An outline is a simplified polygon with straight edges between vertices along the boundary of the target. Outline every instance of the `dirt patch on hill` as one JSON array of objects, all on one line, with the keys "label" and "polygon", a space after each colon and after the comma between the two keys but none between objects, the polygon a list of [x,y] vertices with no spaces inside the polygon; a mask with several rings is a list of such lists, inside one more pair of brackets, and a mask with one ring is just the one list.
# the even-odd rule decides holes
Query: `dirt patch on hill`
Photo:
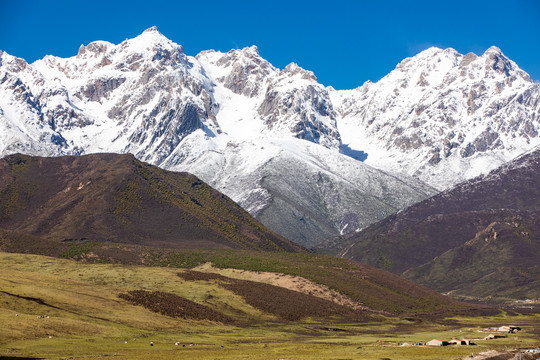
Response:
[{"label": "dirt patch on hill", "polygon": [[214,268],[209,264],[205,264],[196,268],[196,270],[200,270],[202,274],[197,276],[207,276],[211,277],[215,275],[221,276],[216,273],[207,271],[218,271],[228,277],[238,279],[264,283],[295,291],[320,298],[326,300],[331,301],[339,305],[345,306],[355,310],[361,310],[382,313],[371,309],[359,302],[355,301],[344,295],[323,285],[315,283],[302,277],[270,272],[259,272],[235,269],[228,269],[222,270]]},{"label": "dirt patch on hill", "polygon": [[255,308],[274,315],[283,320],[287,320],[292,321],[310,317],[317,318],[323,318],[334,317],[357,321],[364,321],[371,320],[372,316],[363,311],[354,309],[316,296],[278,286],[256,281],[237,279],[214,273],[209,273],[190,270],[187,270],[178,274],[182,279],[190,281],[209,281],[214,280],[218,282],[220,286],[237,294],[243,297],[247,303]]},{"label": "dirt patch on hill", "polygon": [[120,294],[119,297],[133,304],[142,306],[154,312],[171,317],[198,320],[207,320],[225,323],[230,323],[234,321],[225,315],[205,306],[194,302],[174,294],[158,291],[135,290]]}]

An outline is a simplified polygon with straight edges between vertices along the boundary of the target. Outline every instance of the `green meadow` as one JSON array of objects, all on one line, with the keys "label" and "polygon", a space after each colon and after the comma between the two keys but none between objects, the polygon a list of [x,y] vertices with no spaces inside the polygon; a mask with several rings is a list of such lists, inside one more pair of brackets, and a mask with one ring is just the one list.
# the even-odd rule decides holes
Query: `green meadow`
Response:
[{"label": "green meadow", "polygon": [[[243,297],[221,286],[214,280],[185,280],[177,275],[182,269],[167,267],[150,267],[113,264],[93,264],[36,255],[0,253],[0,357],[13,357],[51,359],[257,359],[456,359],[492,349],[523,348],[540,345],[540,316],[501,312],[497,315],[482,317],[423,318],[419,317],[380,316],[373,320],[358,323],[336,318],[306,318],[296,321],[287,321],[248,304]],[[141,289],[151,292],[159,291],[177,295],[220,312],[233,320],[227,323],[167,316],[130,303],[118,295]],[[508,325],[522,326],[523,331],[499,340],[477,341],[477,346],[451,346],[443,347],[397,346],[402,343],[425,342],[434,338],[480,338],[488,334],[478,332],[482,327]],[[230,274],[226,271],[202,265],[198,270]]]}]

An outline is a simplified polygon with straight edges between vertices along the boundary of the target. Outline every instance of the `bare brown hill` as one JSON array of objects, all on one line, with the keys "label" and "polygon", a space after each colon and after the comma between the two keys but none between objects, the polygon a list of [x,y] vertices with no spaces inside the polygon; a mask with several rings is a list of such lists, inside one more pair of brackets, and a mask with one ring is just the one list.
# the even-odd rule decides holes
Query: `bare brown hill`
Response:
[{"label": "bare brown hill", "polygon": [[180,248],[229,248],[274,251],[305,251],[303,248],[271,232],[226,196],[215,190],[191,174],[169,172],[136,160],[132,155],[96,154],[77,157],[70,156],[53,158],[34,157],[16,154],[0,160],[0,228],[59,242],[100,241]]},{"label": "bare brown hill", "polygon": [[441,292],[450,292],[456,296],[480,299],[519,299],[540,297],[540,149],[537,149],[488,174],[460,184],[454,188],[414,205],[367,228],[350,238],[324,244],[324,250],[330,249],[344,257],[368,263],[406,277]]}]

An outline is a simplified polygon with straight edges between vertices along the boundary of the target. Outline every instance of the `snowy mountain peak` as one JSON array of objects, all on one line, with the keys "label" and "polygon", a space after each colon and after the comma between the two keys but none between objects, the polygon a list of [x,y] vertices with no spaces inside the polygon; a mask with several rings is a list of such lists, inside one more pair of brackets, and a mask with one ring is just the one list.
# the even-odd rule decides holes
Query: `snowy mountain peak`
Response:
[{"label": "snowy mountain peak", "polygon": [[515,62],[506,57],[498,47],[492,46],[480,57],[484,60],[486,73],[493,71],[507,77],[512,78],[518,78],[528,82],[532,82],[529,75],[525,72],[520,69]]},{"label": "snowy mountain peak", "polygon": [[20,72],[24,70],[28,67],[28,63],[24,59],[16,57],[7,53],[3,51],[0,51],[0,67],[10,72],[16,73]]},{"label": "snowy mountain peak", "polygon": [[436,47],[431,47],[414,56],[406,58],[402,61],[396,66],[396,70],[403,69],[418,67],[432,67],[436,64],[441,62],[445,60],[453,62],[461,56],[455,49],[451,48],[443,49]]},{"label": "snowy mountain peak", "polygon": [[504,56],[500,48],[496,46],[491,46],[485,51],[483,55],[495,54],[496,55],[500,56]]},{"label": "snowy mountain peak", "polygon": [[184,54],[183,47],[170,40],[158,31],[156,26],[146,30],[141,34],[135,38],[126,40],[120,44],[120,48],[123,50],[142,54],[151,53],[160,58],[164,56],[166,57],[175,56],[179,58]]},{"label": "snowy mountain peak", "polygon": [[81,44],[80,46],[76,57],[80,58],[85,52],[86,50],[84,44]]},{"label": "snowy mountain peak", "polygon": [[[286,218],[288,232],[294,233],[306,214],[315,209],[314,229],[330,214],[340,214],[329,228],[355,231],[360,224],[352,215],[367,211],[365,204],[358,200],[354,208],[348,209],[349,198],[363,199],[367,195],[356,191],[366,184],[356,182],[363,171],[365,181],[374,181],[383,195],[403,178],[368,170],[360,159],[386,171],[411,175],[441,189],[489,170],[540,143],[540,85],[535,83],[497,48],[491,48],[480,56],[473,54],[462,55],[453,49],[431,48],[404,60],[389,74],[376,83],[367,82],[355,90],[338,91],[320,84],[313,73],[293,63],[280,70],[261,57],[256,46],[226,52],[204,51],[195,57],[187,56],[181,46],[166,38],[155,27],[117,45],[104,41],[96,41],[80,47],[76,56],[65,58],[48,56],[31,64],[0,51],[0,154],[19,152],[45,156],[104,152],[131,153],[141,160],[170,169],[193,171],[257,214],[283,199],[295,199],[290,212],[266,212],[268,217]],[[373,216],[365,220],[365,224],[423,197],[432,190],[415,192],[388,208],[386,194],[370,204]],[[309,170],[309,187],[297,182]],[[245,167],[255,162],[262,171],[257,173]],[[323,168],[311,165],[322,159],[330,160]],[[343,202],[347,208],[325,212],[328,206],[339,208]],[[344,192],[335,192],[338,177]],[[315,194],[309,190],[316,184],[322,192]],[[307,148],[314,156],[303,156]],[[398,201],[403,191],[396,190]]]},{"label": "snowy mountain peak", "polygon": [[[94,41],[86,46],[82,45],[79,48],[78,52],[76,56],[77,59],[85,59],[101,57],[105,56],[109,51],[109,49],[113,48],[115,45],[109,42],[103,41]],[[54,56],[48,55],[42,60],[53,59],[60,59]]]},{"label": "snowy mountain peak", "polygon": [[317,82],[318,80],[314,74],[313,72],[304,69],[299,66],[295,63],[293,62],[289,64],[282,70],[282,74],[287,74],[291,76],[299,75],[300,79],[307,80]]},{"label": "snowy mountain peak", "polygon": [[410,58],[408,58],[412,64],[416,63],[419,67],[425,64],[425,63],[432,64],[438,63],[446,59],[455,62],[456,58],[460,58],[462,55],[452,48],[448,48],[444,49],[435,47],[431,47]]},{"label": "snowy mountain peak", "polygon": [[158,27],[157,26],[153,26],[143,31],[143,33],[159,33]]},{"label": "snowy mountain peak", "polygon": [[[128,39],[117,45],[104,41],[96,41],[80,48],[77,56],[66,58],[47,56],[22,70],[20,75],[7,73],[0,92],[8,96],[0,100],[0,106],[8,123],[10,129],[18,129],[25,137],[16,136],[9,146],[22,152],[43,135],[47,140],[40,144],[50,148],[45,151],[39,150],[35,154],[95,152],[109,151],[134,153],[142,159],[159,164],[169,155],[185,136],[198,129],[205,129],[210,134],[218,128],[214,122],[217,106],[213,101],[211,84],[197,60],[185,55],[181,46],[168,39],[156,30],[151,28],[133,39]],[[9,71],[13,66],[1,66],[0,72]],[[23,97],[12,99],[17,92],[25,93]]]},{"label": "snowy mountain peak", "polygon": [[237,94],[243,95],[252,98],[257,96],[264,91],[267,80],[273,76],[278,72],[269,62],[260,57],[257,46],[253,46],[240,49],[233,49],[226,53],[211,50],[202,52],[195,57],[201,62],[209,76],[226,88]]},{"label": "snowy mountain peak", "polygon": [[460,55],[456,50],[452,48],[448,48],[444,49],[436,47],[431,47],[427,49],[422,51],[416,55],[408,59],[426,59],[435,61],[439,61],[438,60],[437,56],[452,57],[460,56]]},{"label": "snowy mountain peak", "polygon": [[247,47],[242,49],[243,52],[247,54],[249,53],[250,55],[260,57],[259,51],[257,46],[255,45],[251,45],[253,46]]},{"label": "snowy mountain peak", "polygon": [[338,111],[341,116],[337,122],[345,144],[368,153],[368,162],[388,170],[408,173],[442,189],[490,170],[540,142],[539,134],[540,126],[540,86],[531,82],[530,77],[496,47],[490,47],[481,57],[474,54],[461,55],[453,49],[430,48],[413,57],[403,60],[392,72],[376,83],[364,85],[355,91],[332,93],[332,101],[339,104]]}]

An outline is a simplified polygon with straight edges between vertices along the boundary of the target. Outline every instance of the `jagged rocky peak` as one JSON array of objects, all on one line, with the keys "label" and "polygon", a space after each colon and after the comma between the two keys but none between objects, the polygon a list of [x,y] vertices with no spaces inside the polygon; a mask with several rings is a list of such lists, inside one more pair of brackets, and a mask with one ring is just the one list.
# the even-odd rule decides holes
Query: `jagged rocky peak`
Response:
[{"label": "jagged rocky peak", "polygon": [[[188,61],[182,46],[175,43],[167,38],[157,30],[157,27],[153,27],[146,30],[135,38],[127,39],[118,45],[105,41],[94,41],[86,46],[81,45],[77,54],[76,59],[78,59],[77,66],[93,70],[101,68],[113,64],[113,68],[124,71],[135,71],[141,67],[143,62],[159,63],[164,66],[168,65],[179,66],[187,65]],[[52,62],[57,64],[58,60],[58,59]]]},{"label": "jagged rocky peak", "polygon": [[408,79],[406,85],[416,84],[423,87],[430,86],[436,86],[442,83],[449,83],[455,80],[455,74],[453,72],[456,67],[461,68],[461,76],[464,77],[480,79],[493,78],[499,76],[509,77],[511,82],[517,78],[527,81],[531,81],[529,75],[523,71],[511,60],[506,57],[498,47],[493,46],[488,49],[480,57],[473,53],[462,55],[452,48],[442,49],[436,47],[432,47],[425,50],[413,57],[408,58],[399,63],[394,71],[386,76],[395,79],[396,75],[392,76],[396,71],[410,78],[416,75],[417,77],[414,82]]},{"label": "jagged rocky peak", "polygon": [[221,84],[235,93],[251,97],[259,95],[264,89],[268,78],[276,74],[278,70],[267,61],[261,57],[256,46],[252,46],[241,49],[233,49],[226,53],[222,53],[218,51],[203,51],[195,57],[204,65],[205,69],[215,81]]},{"label": "jagged rocky peak", "polygon": [[80,46],[76,57],[79,58],[85,54],[86,50],[85,46],[83,45],[85,44],[81,44]]},{"label": "jagged rocky peak", "polygon": [[502,86],[507,85],[511,86],[515,80],[531,82],[530,76],[519,68],[516,63],[506,57],[498,47],[493,46],[487,49],[480,57],[473,53],[469,53],[461,57],[459,65],[459,74],[451,74],[458,75],[462,78],[467,78],[474,81],[488,83],[488,80],[495,80],[501,83],[496,85],[500,91]]},{"label": "jagged rocky peak", "polygon": [[404,89],[411,88],[415,88],[419,91],[423,91],[430,87],[438,86],[445,81],[445,77],[449,70],[459,64],[461,55],[455,50],[451,48],[443,49],[432,47],[415,56],[406,59],[399,63],[393,71],[383,78],[382,82],[395,83],[397,91],[396,94]]},{"label": "jagged rocky peak", "polygon": [[366,161],[388,170],[404,172],[421,179],[442,189],[492,169],[528,148],[540,142],[538,135],[540,126],[538,93],[539,86],[530,81],[530,77],[496,47],[492,47],[480,56],[470,53],[463,56],[453,49],[430,48],[413,57],[403,60],[393,71],[376,83],[363,85],[359,90],[332,94],[334,102],[339,103],[340,131],[345,144],[352,144],[371,155]]},{"label": "jagged rocky peak", "polygon": [[0,65],[4,70],[9,72],[18,73],[27,69],[28,63],[24,59],[13,56],[5,52],[0,51]]},{"label": "jagged rocky peak", "polygon": [[158,29],[157,26],[153,26],[143,31],[143,33],[156,33],[161,34]]},{"label": "jagged rocky peak", "polygon": [[446,49],[435,47],[431,47],[427,49],[414,56],[413,59],[419,59],[424,58],[430,60],[434,60],[438,61],[439,56],[440,57],[447,57],[451,58],[460,57],[461,55],[455,49],[451,48],[444,48]]},{"label": "jagged rocky peak", "polygon": [[128,55],[127,61],[131,63],[138,61],[142,58],[148,58],[152,61],[156,61],[168,65],[187,64],[188,60],[187,59],[183,47],[170,40],[158,31],[157,27],[153,27],[146,30],[138,36],[132,39],[127,39],[119,45],[119,51],[126,52]]},{"label": "jagged rocky peak", "polygon": [[146,30],[141,34],[135,38],[126,40],[119,45],[124,46],[128,46],[132,50],[138,50],[142,52],[146,52],[148,50],[154,51],[159,50],[175,51],[181,54],[185,54],[182,46],[177,44],[166,37],[158,31],[157,27],[154,26]]},{"label": "jagged rocky peak", "polygon": [[[215,127],[212,123],[217,107],[212,96],[212,82],[205,76],[201,65],[194,58],[186,56],[181,46],[169,40],[156,29],[152,28],[132,39],[128,39],[117,45],[104,41],[96,41],[79,48],[77,56],[66,58],[48,56],[30,65],[30,69],[20,82],[25,99],[21,100],[20,110],[25,103],[35,111],[28,113],[28,118],[37,116],[33,123],[42,122],[42,126],[56,134],[54,144],[62,142],[62,148],[68,152],[77,148],[77,143],[82,142],[86,152],[99,151],[131,152],[148,161],[159,163],[190,133],[206,126],[209,131]],[[87,143],[70,131],[82,127],[93,136]],[[103,134],[110,142],[110,146],[104,147],[97,134]]]},{"label": "jagged rocky peak", "polygon": [[341,148],[341,138],[337,129],[336,119],[337,115],[333,108],[328,89],[318,83],[312,72],[304,70],[296,64],[290,64],[271,80],[263,100],[258,109],[258,113],[269,128],[279,131],[282,129],[296,137],[320,144],[328,148],[337,149]]},{"label": "jagged rocky peak", "polygon": [[531,82],[530,76],[525,72],[520,69],[513,61],[506,57],[498,47],[493,46],[486,50],[482,57],[485,61],[485,66],[486,72],[493,71],[504,75],[508,77],[518,77],[526,81]]},{"label": "jagged rocky peak", "polygon": [[500,56],[504,57],[504,56],[500,48],[496,46],[491,46],[485,51],[483,55],[489,55],[494,54],[492,55]]},{"label": "jagged rocky peak", "polygon": [[[254,57],[260,57],[259,51],[257,46],[255,45],[251,45],[253,46],[246,47],[240,50],[247,56]],[[229,52],[236,51],[234,50],[230,50]]]},{"label": "jagged rocky peak", "polygon": [[460,67],[464,67],[468,66],[471,62],[475,61],[478,57],[477,55],[471,52],[469,52],[469,53],[462,57],[461,61],[459,65]]},{"label": "jagged rocky peak", "polygon": [[77,56],[77,58],[81,58],[87,56],[97,56],[103,54],[105,54],[108,50],[110,48],[114,46],[112,43],[104,41],[94,41],[86,46],[86,48],[83,44],[79,49]]},{"label": "jagged rocky peak", "polygon": [[412,69],[419,66],[423,66],[429,68],[434,69],[441,65],[442,60],[448,60],[453,63],[456,59],[462,57],[455,49],[451,48],[443,49],[435,47],[431,47],[413,56],[407,58],[403,60],[396,66],[396,70],[400,70],[405,71]]},{"label": "jagged rocky peak", "polygon": [[299,66],[295,63],[293,62],[289,64],[282,70],[281,74],[286,74],[290,76],[292,76],[299,75],[303,80],[307,80],[311,81],[318,82],[318,80],[314,74],[313,72],[304,69]]}]

